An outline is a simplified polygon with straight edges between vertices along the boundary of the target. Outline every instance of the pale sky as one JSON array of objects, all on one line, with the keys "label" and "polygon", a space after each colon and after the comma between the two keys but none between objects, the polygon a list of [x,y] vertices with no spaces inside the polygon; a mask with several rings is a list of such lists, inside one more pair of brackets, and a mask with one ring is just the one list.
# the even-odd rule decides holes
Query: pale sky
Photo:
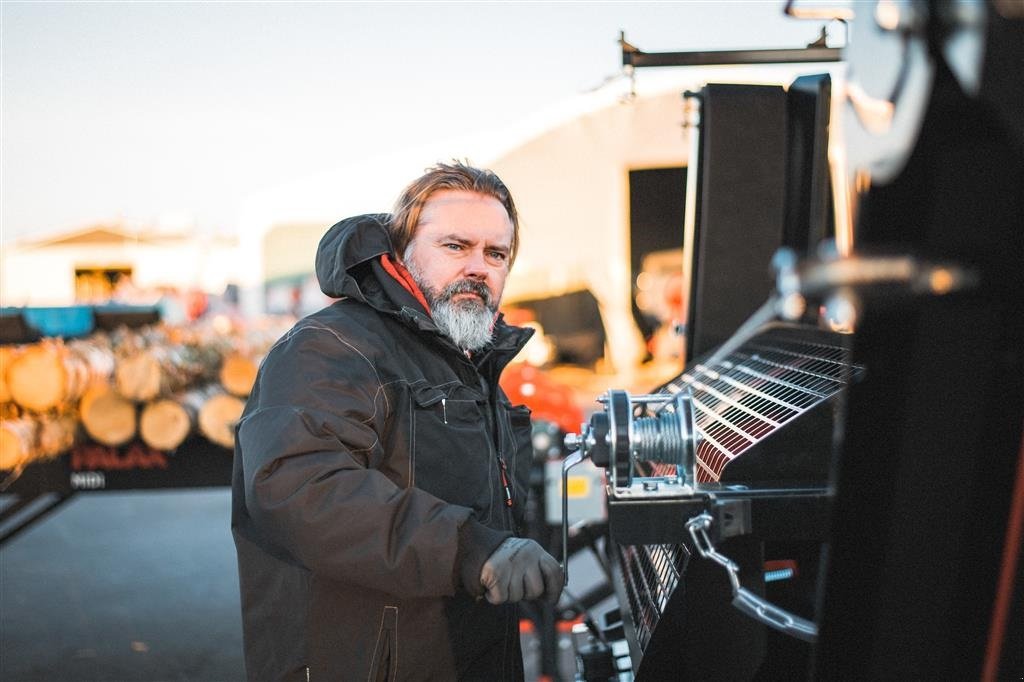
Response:
[{"label": "pale sky", "polygon": [[821,23],[784,17],[782,0],[599,3],[541,2],[490,3],[222,2],[3,2],[0,8],[0,116],[2,139],[0,150],[0,236],[4,241],[123,218],[133,223],[152,224],[176,215],[204,230],[232,230],[239,200],[261,190],[433,139],[493,132],[595,86],[621,71],[618,33],[646,52],[803,46],[816,38]]}]

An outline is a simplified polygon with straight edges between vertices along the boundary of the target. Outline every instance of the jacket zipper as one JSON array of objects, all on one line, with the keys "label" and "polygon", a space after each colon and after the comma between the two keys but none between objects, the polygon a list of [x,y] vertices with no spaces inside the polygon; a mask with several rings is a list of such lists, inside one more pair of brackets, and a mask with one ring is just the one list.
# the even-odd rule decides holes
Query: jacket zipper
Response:
[{"label": "jacket zipper", "polygon": [[503,458],[499,454],[498,459],[500,467],[500,472],[501,482],[503,489],[505,501],[505,505],[510,508],[513,506],[512,491],[508,477],[506,464]]},{"label": "jacket zipper", "polygon": [[[495,455],[499,465],[500,482],[504,498],[505,506],[509,512],[513,506],[512,489],[505,460],[502,454],[502,438],[501,419],[498,406],[497,393],[493,384],[490,386],[491,402],[491,435],[495,450]],[[508,520],[511,529],[515,531],[516,525],[510,513]]]}]

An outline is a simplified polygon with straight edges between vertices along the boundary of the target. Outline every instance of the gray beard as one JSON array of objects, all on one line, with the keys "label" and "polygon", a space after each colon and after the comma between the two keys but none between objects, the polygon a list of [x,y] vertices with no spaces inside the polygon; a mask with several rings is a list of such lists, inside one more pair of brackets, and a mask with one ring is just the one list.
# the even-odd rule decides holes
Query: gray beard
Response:
[{"label": "gray beard", "polygon": [[460,348],[467,351],[476,351],[482,349],[491,341],[494,313],[485,306],[476,301],[468,300],[455,303],[449,300],[438,300],[432,307],[432,316],[437,327]]},{"label": "gray beard", "polygon": [[[459,280],[448,285],[444,290],[439,292],[425,283],[421,274],[408,258],[405,262],[406,268],[426,297],[434,321],[441,332],[449,338],[461,349],[468,351],[476,351],[485,347],[492,340],[492,328],[495,312],[490,292],[484,284],[467,279]],[[475,293],[481,296],[482,300],[472,299],[453,301],[454,296],[464,293]]]}]

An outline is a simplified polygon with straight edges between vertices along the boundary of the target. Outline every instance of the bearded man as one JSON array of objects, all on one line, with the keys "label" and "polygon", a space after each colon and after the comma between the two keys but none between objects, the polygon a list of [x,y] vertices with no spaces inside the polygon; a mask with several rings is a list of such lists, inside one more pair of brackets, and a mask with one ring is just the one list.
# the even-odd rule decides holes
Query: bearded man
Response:
[{"label": "bearded man", "polygon": [[506,325],[497,310],[518,245],[518,214],[508,189],[493,172],[457,163],[436,165],[402,191],[393,213],[352,217],[331,227],[319,244],[315,268],[323,291],[339,301],[297,323],[268,353],[238,427],[233,477],[232,527],[238,557],[247,677],[252,680],[523,680],[517,605],[522,599],[558,599],[564,579],[558,563],[534,541],[518,537],[524,514],[532,454],[529,409],[511,405],[497,382],[501,371],[526,343],[532,331]]}]

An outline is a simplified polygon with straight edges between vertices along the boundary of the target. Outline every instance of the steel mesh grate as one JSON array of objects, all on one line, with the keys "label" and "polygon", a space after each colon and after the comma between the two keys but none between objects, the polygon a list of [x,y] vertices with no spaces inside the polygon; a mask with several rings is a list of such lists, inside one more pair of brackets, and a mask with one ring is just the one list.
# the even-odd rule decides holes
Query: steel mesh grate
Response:
[{"label": "steel mesh grate", "polygon": [[860,369],[849,362],[847,350],[836,343],[805,340],[783,330],[770,330],[751,340],[719,362],[709,366],[698,363],[657,391],[675,393],[689,388],[692,393],[699,442],[697,449],[697,480],[701,482],[719,481],[726,464],[780,427],[821,402],[837,394]]},{"label": "steel mesh grate", "polygon": [[649,545],[645,546],[618,546],[626,593],[637,639],[641,649],[646,649],[658,621],[681,578],[689,554],[684,545]]}]

